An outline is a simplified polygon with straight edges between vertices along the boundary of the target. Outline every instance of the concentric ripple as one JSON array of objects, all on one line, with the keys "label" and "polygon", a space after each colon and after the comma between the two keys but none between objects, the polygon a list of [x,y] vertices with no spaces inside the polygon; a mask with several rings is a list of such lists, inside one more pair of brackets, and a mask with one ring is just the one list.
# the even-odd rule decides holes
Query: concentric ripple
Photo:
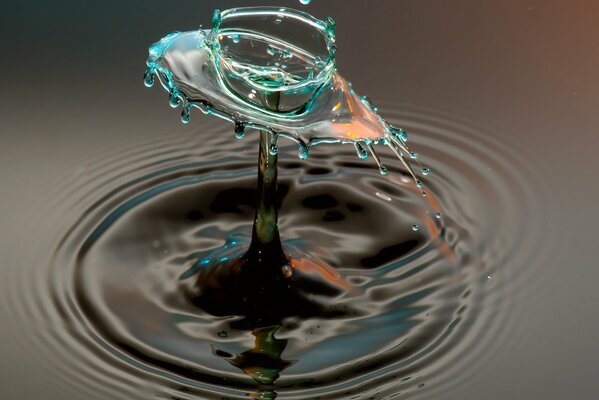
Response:
[{"label": "concentric ripple", "polygon": [[326,311],[309,315],[293,309],[279,325],[251,330],[238,328],[239,316],[210,316],[193,304],[194,277],[204,265],[221,262],[244,251],[251,237],[257,152],[256,134],[237,142],[226,124],[203,120],[203,128],[179,137],[167,135],[101,155],[81,172],[55,185],[51,198],[32,219],[41,238],[37,250],[13,277],[14,315],[48,327],[42,334],[32,329],[26,343],[38,342],[37,356],[50,358],[57,368],[51,372],[64,389],[88,398],[160,398],[181,399],[234,398],[285,399],[408,398],[445,393],[469,380],[460,366],[488,362],[492,356],[484,344],[505,340],[514,293],[534,284],[535,270],[542,261],[538,243],[552,241],[538,230],[541,211],[536,206],[545,193],[533,161],[502,144],[489,130],[478,128],[438,112],[383,104],[381,111],[392,121],[412,130],[411,145],[425,155],[432,172],[424,178],[425,198],[390,154],[385,156],[390,175],[381,176],[369,160],[356,160],[353,145],[322,145],[305,160],[297,160],[295,148],[280,147],[280,230],[285,248],[298,263],[295,268],[307,273],[320,261],[332,267],[329,278],[344,288],[343,292],[318,296]]}]

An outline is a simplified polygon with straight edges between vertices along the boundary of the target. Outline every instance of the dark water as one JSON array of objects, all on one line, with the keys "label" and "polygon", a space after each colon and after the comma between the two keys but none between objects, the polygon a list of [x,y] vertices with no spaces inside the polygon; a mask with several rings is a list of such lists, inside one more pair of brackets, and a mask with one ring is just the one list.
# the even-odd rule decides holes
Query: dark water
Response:
[{"label": "dark water", "polygon": [[[5,102],[2,135],[2,255],[0,306],[2,393],[8,398],[168,398],[173,399],[242,398],[325,399],[368,398],[594,398],[593,364],[597,357],[593,253],[596,194],[595,117],[591,107],[599,104],[593,73],[592,4],[581,2],[575,11],[565,3],[540,4],[536,18],[518,4],[452,9],[389,3],[419,41],[403,47],[415,60],[401,62],[411,76],[386,89],[371,75],[365,76],[366,65],[346,47],[350,78],[372,97],[386,119],[411,131],[410,142],[434,172],[424,179],[428,195],[424,198],[389,153],[382,155],[390,175],[382,177],[369,160],[358,160],[351,144],[316,147],[307,160],[298,160],[296,147],[280,146],[280,228],[284,247],[294,259],[310,260],[289,277],[291,282],[313,273],[345,289],[335,293],[316,286],[305,308],[292,298],[273,305],[269,325],[254,329],[240,318],[210,315],[198,308],[196,280],[203,268],[242,252],[250,239],[255,197],[257,134],[238,141],[228,124],[198,116],[189,127],[180,126],[161,93],[146,101],[148,93],[139,83],[139,60],[129,56],[115,63],[126,71],[106,79],[106,70],[96,72],[98,82],[64,87],[47,80],[30,89],[7,85],[11,103]],[[418,28],[426,16],[436,31],[462,44],[463,58],[448,60],[439,43]],[[332,2],[310,11],[336,16],[343,43],[362,40],[357,33],[340,28],[354,18],[336,10]],[[17,104],[31,91],[46,104],[30,119]],[[571,52],[577,48],[578,63],[549,63]],[[456,83],[468,61],[472,63],[469,78]],[[486,62],[488,43],[494,43],[494,62]],[[76,104],[92,88],[96,94],[83,105]],[[110,53],[115,56],[138,40],[131,40]],[[480,30],[481,37],[472,36],[457,26]],[[420,63],[448,67],[417,70]],[[569,40],[551,40],[555,29]],[[510,35],[522,40],[505,49]],[[156,36],[147,28],[140,42]],[[554,53],[537,50],[551,42]],[[465,26],[461,12],[473,18]],[[561,29],[553,23],[565,15]]]}]

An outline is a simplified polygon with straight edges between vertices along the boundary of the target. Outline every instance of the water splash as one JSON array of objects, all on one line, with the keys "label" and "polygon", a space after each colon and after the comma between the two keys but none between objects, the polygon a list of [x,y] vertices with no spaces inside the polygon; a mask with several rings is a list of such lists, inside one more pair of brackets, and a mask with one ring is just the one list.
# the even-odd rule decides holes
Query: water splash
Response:
[{"label": "water splash", "polygon": [[256,8],[240,8],[214,12],[212,29],[171,33],[150,47],[144,79],[146,86],[153,86],[155,75],[169,94],[169,104],[174,107],[182,106],[181,118],[184,123],[190,122],[190,109],[197,108],[206,114],[216,116],[234,123],[236,137],[242,138],[247,128],[270,132],[274,137],[275,149],[279,138],[283,137],[298,143],[300,159],[307,158],[311,147],[324,143],[341,143],[354,145],[360,158],[367,159],[367,148],[382,174],[387,174],[387,169],[381,162],[375,146],[382,145],[391,150],[414,179],[418,187],[423,188],[410,163],[416,162],[425,176],[431,171],[421,166],[417,159],[418,155],[407,147],[408,136],[405,131],[388,123],[378,112],[370,99],[358,96],[350,84],[338,73],[335,58],[335,23],[331,18],[321,21],[303,12],[285,8],[260,7]]}]

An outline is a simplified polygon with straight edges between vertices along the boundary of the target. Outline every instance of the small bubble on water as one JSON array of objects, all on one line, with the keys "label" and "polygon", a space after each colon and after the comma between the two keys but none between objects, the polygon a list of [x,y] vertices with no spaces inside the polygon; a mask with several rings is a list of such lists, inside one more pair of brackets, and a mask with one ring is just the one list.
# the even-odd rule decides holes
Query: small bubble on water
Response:
[{"label": "small bubble on water", "polygon": [[412,230],[414,231],[418,231],[420,228],[421,227],[417,224],[413,224],[415,225],[412,225]]}]

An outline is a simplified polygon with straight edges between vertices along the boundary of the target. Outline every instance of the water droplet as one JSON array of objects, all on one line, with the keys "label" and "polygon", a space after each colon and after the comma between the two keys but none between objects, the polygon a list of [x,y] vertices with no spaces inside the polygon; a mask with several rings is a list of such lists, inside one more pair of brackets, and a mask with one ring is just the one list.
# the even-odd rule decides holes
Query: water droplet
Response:
[{"label": "water droplet", "polygon": [[418,384],[417,386],[419,389],[425,387],[425,384],[423,383]]},{"label": "water droplet", "polygon": [[223,331],[218,332],[218,334],[216,334],[220,337],[224,337],[223,338],[228,336],[227,332],[223,330]]},{"label": "water droplet", "polygon": [[300,3],[304,5],[308,5],[311,1],[312,0],[300,0]]},{"label": "water droplet", "polygon": [[231,34],[231,38],[233,42],[233,43],[238,44],[240,41],[239,35],[237,34],[233,34],[232,36]]},{"label": "water droplet", "polygon": [[302,158],[302,160],[307,158],[309,153],[309,146],[303,143],[299,143],[298,155],[301,160]]},{"label": "water droplet", "polygon": [[415,225],[412,225],[412,230],[414,231],[418,231],[420,228],[421,227],[417,224],[413,224]]},{"label": "water droplet", "polygon": [[267,52],[269,55],[274,56],[275,54],[275,49],[273,47],[269,46],[267,48]]},{"label": "water droplet", "polygon": [[418,157],[418,153],[412,151],[411,150],[409,154],[412,159],[417,159]]},{"label": "water droplet", "polygon": [[366,150],[361,143],[357,142],[355,142],[354,145],[356,149],[356,151],[358,155],[361,159],[366,159],[368,156],[368,154]]},{"label": "water droplet", "polygon": [[177,108],[180,103],[179,95],[178,91],[174,88],[172,89],[171,90],[169,96],[169,103],[172,108]]},{"label": "water droplet", "polygon": [[417,179],[416,182],[418,188],[422,189],[424,185],[423,185],[422,181],[421,181]]},{"label": "water droplet", "polygon": [[487,276],[487,279],[492,279],[494,275],[493,273],[489,273]]},{"label": "water droplet", "polygon": [[235,124],[235,129],[234,127],[236,138],[238,139],[242,139],[245,135],[245,124],[242,122],[236,121]]},{"label": "water droplet", "polygon": [[181,121],[186,124],[187,123],[190,121],[190,110],[189,106],[187,106],[183,108],[181,114]]},{"label": "water droplet", "polygon": [[271,155],[277,155],[278,153],[278,145],[276,141],[270,144],[269,151]]},{"label": "water droplet", "polygon": [[425,176],[430,174],[431,170],[430,172],[430,168],[426,167],[422,168],[422,170],[423,175],[425,175]]},{"label": "water droplet", "polygon": [[292,276],[293,275],[293,271],[292,267],[288,265],[284,265],[281,269],[282,272],[284,277],[288,278]]},{"label": "water droplet", "polygon": [[219,9],[215,9],[213,14],[212,23],[213,25],[213,29],[216,30],[218,29],[222,21],[221,12]]},{"label": "water droplet", "polygon": [[388,174],[388,170],[385,166],[381,165],[379,167],[379,171],[382,175],[386,175]]},{"label": "water droplet", "polygon": [[437,219],[441,219],[442,218],[442,214],[443,213],[439,212],[435,214],[435,218]]},{"label": "water droplet", "polygon": [[154,84],[154,72],[150,69],[146,69],[145,73],[144,74],[144,83],[146,87],[152,87]]}]

